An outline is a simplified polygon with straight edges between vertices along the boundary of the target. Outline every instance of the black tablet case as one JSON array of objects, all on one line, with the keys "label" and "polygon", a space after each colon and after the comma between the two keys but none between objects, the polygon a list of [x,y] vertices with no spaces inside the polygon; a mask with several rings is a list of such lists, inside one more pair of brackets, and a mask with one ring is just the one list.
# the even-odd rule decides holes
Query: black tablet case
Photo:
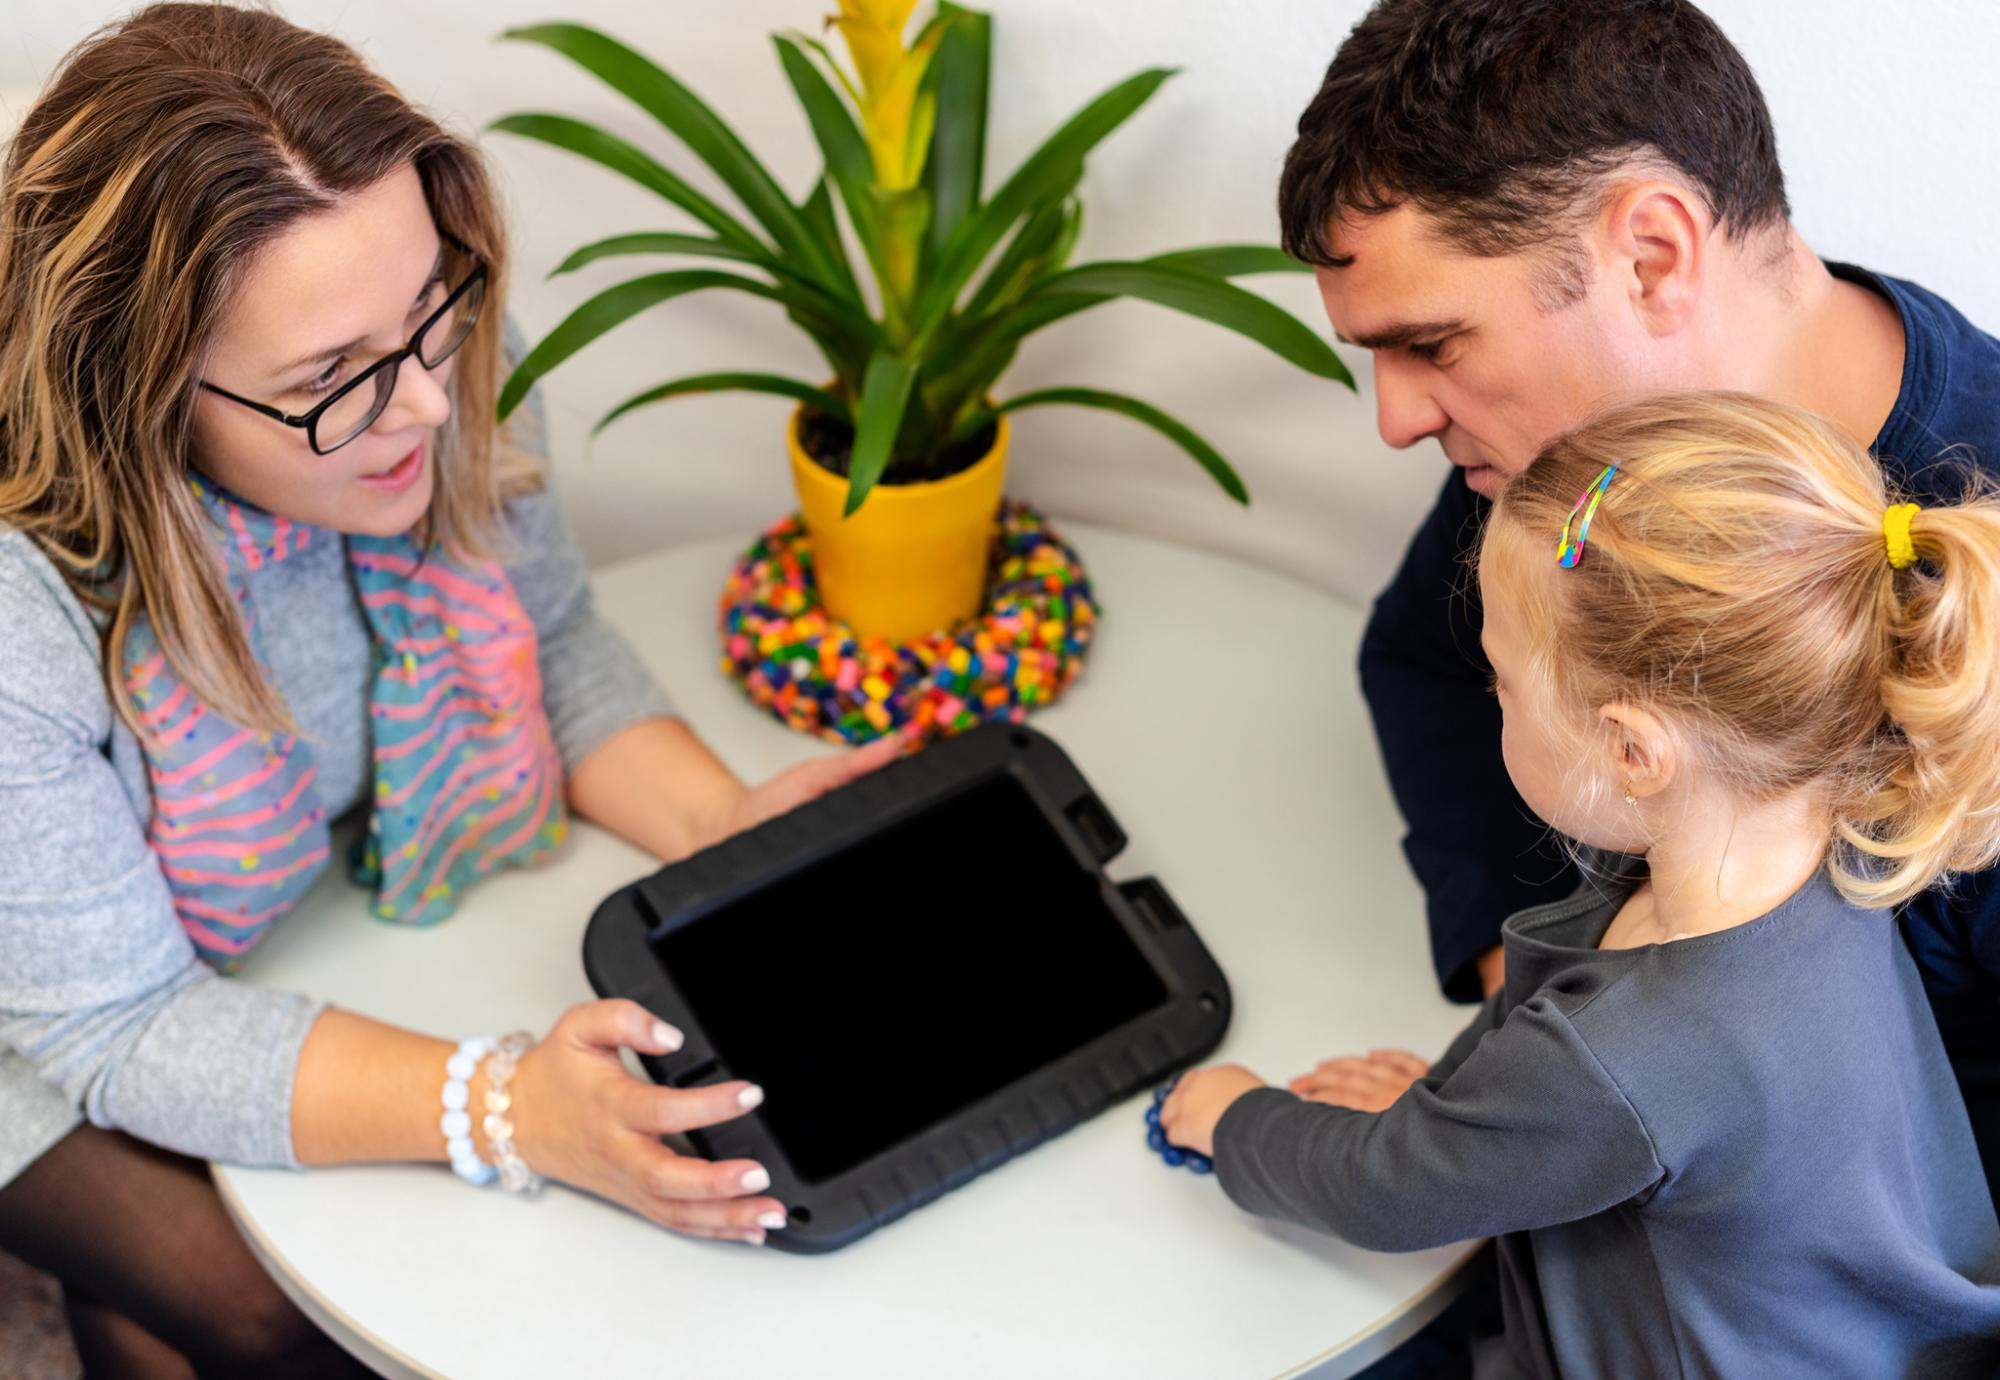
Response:
[{"label": "black tablet case", "polygon": [[811,1183],[797,1173],[756,1112],[688,1137],[700,1153],[712,1158],[754,1158],[770,1169],[773,1195],[790,1207],[791,1225],[767,1238],[771,1247],[807,1254],[836,1250],[1198,1060],[1218,1046],[1230,1018],[1231,998],[1224,975],[1164,888],[1152,877],[1114,884],[1101,870],[1124,847],[1127,838],[1075,766],[1050,738],[1025,727],[994,724],[942,742],[624,888],[600,904],[587,929],[583,953],[587,977],[598,994],[633,999],[683,1030],[686,1043],[671,1056],[641,1058],[654,1080],[673,1086],[703,1085],[736,1078],[654,952],[655,939],[1004,773],[1022,785],[1078,861],[1094,875],[1103,902],[1166,987],[1167,1001],[844,1172]]}]

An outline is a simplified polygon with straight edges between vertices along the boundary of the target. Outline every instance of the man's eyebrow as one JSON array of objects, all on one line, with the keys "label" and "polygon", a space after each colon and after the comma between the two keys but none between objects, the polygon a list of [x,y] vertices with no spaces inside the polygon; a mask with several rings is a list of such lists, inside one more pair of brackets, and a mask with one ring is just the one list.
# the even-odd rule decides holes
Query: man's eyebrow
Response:
[{"label": "man's eyebrow", "polygon": [[1342,343],[1370,350],[1398,349],[1417,342],[1438,339],[1454,334],[1464,329],[1464,321],[1455,319],[1424,322],[1401,323],[1351,338],[1336,332],[1336,339]]},{"label": "man's eyebrow", "polygon": [[[290,374],[307,365],[348,353],[365,343],[366,338],[362,337],[301,356],[271,373],[270,377],[276,379]],[[441,242],[438,252],[431,269],[413,301],[420,301],[440,276],[444,267],[446,251],[445,245]]]}]

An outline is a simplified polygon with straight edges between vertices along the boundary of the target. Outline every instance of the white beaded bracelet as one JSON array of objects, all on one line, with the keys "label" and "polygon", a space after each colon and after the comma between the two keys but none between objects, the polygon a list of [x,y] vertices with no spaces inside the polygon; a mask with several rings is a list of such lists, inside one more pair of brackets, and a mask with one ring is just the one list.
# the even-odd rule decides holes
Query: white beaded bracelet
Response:
[{"label": "white beaded bracelet", "polygon": [[527,1031],[515,1031],[501,1038],[490,1060],[488,1087],[484,1095],[486,1114],[481,1125],[497,1165],[500,1182],[510,1192],[531,1194],[540,1188],[542,1180],[528,1166],[519,1154],[514,1141],[515,1128],[508,1114],[513,1103],[508,1088],[520,1056],[535,1042]]},{"label": "white beaded bracelet", "polygon": [[439,1124],[445,1137],[452,1170],[460,1177],[477,1187],[493,1182],[497,1172],[494,1166],[480,1160],[471,1137],[471,1118],[468,1110],[469,1092],[468,1085],[482,1060],[496,1047],[494,1037],[482,1036],[463,1040],[446,1062],[447,1079],[441,1093],[442,1113]]}]

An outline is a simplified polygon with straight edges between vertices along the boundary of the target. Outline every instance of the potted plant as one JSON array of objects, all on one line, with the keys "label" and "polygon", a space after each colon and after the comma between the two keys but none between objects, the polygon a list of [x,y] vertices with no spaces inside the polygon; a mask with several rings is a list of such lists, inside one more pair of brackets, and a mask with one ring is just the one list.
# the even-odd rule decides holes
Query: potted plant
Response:
[{"label": "potted plant", "polygon": [[1144,70],[1093,99],[989,193],[984,163],[991,17],[947,2],[905,43],[913,0],[842,0],[834,18],[854,70],[807,34],[776,35],[777,54],[824,157],[824,172],[802,201],[789,196],[724,121],[683,83],[619,41],[581,25],[553,23],[508,30],[503,37],[544,45],[581,66],[651,115],[723,183],[742,210],[721,206],[629,141],[575,119],[548,113],[509,114],[492,127],[582,155],[653,190],[704,228],[621,234],[576,249],[555,274],[619,255],[671,255],[723,262],[648,273],[604,290],[579,306],[520,361],[499,398],[504,418],[540,377],[633,315],[693,291],[744,291],[778,304],[825,358],[831,379],[823,385],[761,372],[708,373],[665,381],[613,407],[597,428],[653,402],[719,390],[750,390],[794,399],[788,446],[821,594],[829,610],[862,633],[907,639],[947,625],[977,609],[1004,471],[1010,412],[1050,404],[1078,405],[1119,412],[1168,435],[1240,503],[1249,495],[1224,456],[1186,425],[1140,399],[1092,388],[1049,388],[996,399],[992,392],[1027,336],[1052,322],[1123,296],[1142,299],[1229,327],[1310,372],[1354,387],[1331,346],[1294,316],[1228,280],[1252,272],[1305,270],[1275,247],[1223,244],[1130,261],[1070,263],[1082,219],[1076,192],[1089,153],[1152,96],[1172,70]]}]

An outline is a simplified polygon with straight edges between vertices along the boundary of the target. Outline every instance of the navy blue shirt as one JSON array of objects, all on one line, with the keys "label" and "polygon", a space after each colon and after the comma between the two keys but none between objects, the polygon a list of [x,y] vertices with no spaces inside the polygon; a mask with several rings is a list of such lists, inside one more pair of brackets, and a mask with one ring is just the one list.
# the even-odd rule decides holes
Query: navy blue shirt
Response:
[{"label": "navy blue shirt", "polygon": [[[1566,897],[1579,885],[1573,868],[1515,792],[1501,759],[1501,712],[1486,688],[1490,671],[1478,643],[1482,615],[1467,563],[1489,504],[1453,473],[1371,616],[1360,650],[1361,678],[1394,794],[1408,824],[1404,851],[1426,895],[1434,964],[1446,995],[1469,1002],[1481,996],[1474,959],[1499,943],[1501,922],[1518,910]],[[1969,466],[2000,479],[2000,340],[1978,329],[1946,301],[1914,284],[1829,262],[1833,275],[1878,292],[1896,306],[1905,334],[1904,367],[1896,404],[1871,447],[1895,487],[1920,503],[1957,501]],[[2000,1198],[2000,882],[1990,872],[1961,878],[1952,894],[1932,892],[1907,905],[1902,921],[1969,1112],[1990,1183]]]}]

